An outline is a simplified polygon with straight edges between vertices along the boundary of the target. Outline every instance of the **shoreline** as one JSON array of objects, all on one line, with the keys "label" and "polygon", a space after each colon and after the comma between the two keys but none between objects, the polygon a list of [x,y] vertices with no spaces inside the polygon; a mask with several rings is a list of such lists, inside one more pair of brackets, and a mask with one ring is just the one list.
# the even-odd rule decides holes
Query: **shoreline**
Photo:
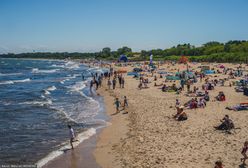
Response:
[{"label": "shoreline", "polygon": [[100,132],[106,127],[107,127],[109,118],[106,114],[106,107],[104,101],[104,97],[95,92],[95,94],[92,98],[99,103],[101,107],[99,112],[95,117],[96,120],[103,121],[105,122],[105,124],[97,127],[91,127],[81,132],[78,132],[77,135],[78,142],[74,142],[74,150],[71,150],[70,146],[68,141],[65,141],[63,146],[58,149],[51,152],[47,154],[44,158],[40,159],[37,163],[37,167],[48,168],[53,167],[57,168],[78,167],[77,165],[84,164],[84,168],[100,168],[98,164],[97,164],[93,155],[94,154],[92,154],[96,146],[97,138]]},{"label": "shoreline", "polygon": [[111,124],[106,127],[103,128],[99,134],[97,141],[97,143],[93,153],[97,163],[103,168],[108,168],[113,167],[117,168],[122,167],[121,158],[117,152],[116,149],[122,140],[125,138],[128,131],[128,114],[122,114],[122,112],[115,114],[115,108],[113,104],[115,96],[120,96],[120,92],[122,89],[117,88],[115,93],[114,94],[113,90],[108,91],[104,86],[99,92],[100,95],[104,97],[104,101],[106,108],[106,114],[109,116]]},{"label": "shoreline", "polygon": [[102,96],[105,109],[102,115],[106,115],[107,119],[106,121],[107,125],[96,129],[96,133],[78,144],[73,151],[69,150],[58,156],[52,159],[42,166],[42,168],[51,168],[49,167],[58,168],[69,167],[73,168],[77,168],[79,164],[84,164],[84,168],[97,168],[104,167],[108,168],[113,166],[117,168],[121,167],[120,159],[117,163],[116,158],[117,153],[113,153],[113,148],[116,144],[120,142],[120,140],[124,138],[127,131],[127,115],[126,115],[120,113],[120,115],[125,116],[120,118],[117,114],[116,116],[111,115],[116,112],[113,103],[115,95],[106,90],[105,85],[96,92],[98,96]]}]

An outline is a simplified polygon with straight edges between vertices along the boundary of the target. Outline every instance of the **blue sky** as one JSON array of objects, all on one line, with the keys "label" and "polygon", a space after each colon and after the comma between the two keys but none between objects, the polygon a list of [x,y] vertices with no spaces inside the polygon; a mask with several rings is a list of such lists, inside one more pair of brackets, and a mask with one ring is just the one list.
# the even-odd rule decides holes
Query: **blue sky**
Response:
[{"label": "blue sky", "polygon": [[114,50],[123,46],[129,46],[135,51],[145,50],[155,48],[167,48],[180,43],[190,43],[197,46],[209,41],[216,41],[225,42],[229,40],[248,40],[248,0],[0,0],[0,53],[14,52],[14,53],[38,51],[43,52],[49,51],[50,52],[91,52],[98,51],[107,46]]}]

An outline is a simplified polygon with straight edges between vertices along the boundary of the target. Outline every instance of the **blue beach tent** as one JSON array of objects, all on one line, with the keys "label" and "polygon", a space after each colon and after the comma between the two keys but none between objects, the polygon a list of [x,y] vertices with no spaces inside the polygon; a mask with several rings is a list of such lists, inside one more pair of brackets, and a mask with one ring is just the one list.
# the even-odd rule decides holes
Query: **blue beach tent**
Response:
[{"label": "blue beach tent", "polygon": [[124,55],[120,55],[119,60],[121,62],[127,62],[128,60],[127,56],[123,54]]}]

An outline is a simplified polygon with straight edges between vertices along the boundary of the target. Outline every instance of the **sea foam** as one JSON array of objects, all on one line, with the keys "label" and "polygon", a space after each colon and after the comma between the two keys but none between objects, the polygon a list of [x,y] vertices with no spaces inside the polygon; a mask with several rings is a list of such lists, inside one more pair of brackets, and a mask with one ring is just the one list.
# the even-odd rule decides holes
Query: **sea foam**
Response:
[{"label": "sea foam", "polygon": [[20,80],[16,80],[4,81],[0,82],[0,85],[9,84],[20,83],[32,81],[28,78],[26,79]]},{"label": "sea foam", "polygon": [[43,70],[41,70],[37,68],[33,68],[32,71],[32,73],[54,73],[58,71],[59,69]]}]

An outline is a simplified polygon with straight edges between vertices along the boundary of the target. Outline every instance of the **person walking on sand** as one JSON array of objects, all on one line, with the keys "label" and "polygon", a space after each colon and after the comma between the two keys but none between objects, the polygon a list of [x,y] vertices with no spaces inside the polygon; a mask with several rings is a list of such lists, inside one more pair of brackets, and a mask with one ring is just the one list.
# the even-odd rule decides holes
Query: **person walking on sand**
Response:
[{"label": "person walking on sand", "polygon": [[123,109],[125,110],[126,107],[128,107],[128,101],[126,96],[124,96]]},{"label": "person walking on sand", "polygon": [[68,125],[69,130],[70,142],[71,148],[74,149],[73,144],[73,142],[77,141],[75,139],[75,134],[73,128],[72,129],[71,125]]},{"label": "person walking on sand", "polygon": [[121,104],[121,103],[117,97],[114,103],[116,107],[116,113],[119,113],[120,112],[119,108]]},{"label": "person walking on sand", "polygon": [[120,88],[121,88],[122,80],[122,76],[120,75],[118,75],[118,80]]},{"label": "person walking on sand", "polygon": [[190,80],[187,80],[187,84],[186,82],[187,87],[187,91],[189,94],[190,90],[190,84],[191,86]]},{"label": "person walking on sand", "polygon": [[241,161],[243,161],[243,165],[246,165],[245,161],[246,161],[247,158],[248,160],[248,157],[246,153],[247,153],[248,147],[248,142],[247,140],[244,144],[244,146],[241,153],[244,157],[245,158],[241,158]]},{"label": "person walking on sand", "polygon": [[112,81],[113,89],[115,89],[116,83],[116,79],[114,77]]},{"label": "person walking on sand", "polygon": [[93,84],[94,84],[93,80],[91,80],[90,83],[90,92],[92,93]]},{"label": "person walking on sand", "polygon": [[109,78],[107,82],[108,87],[109,91],[111,87],[111,80]]},{"label": "person walking on sand", "polygon": [[125,82],[124,77],[122,77],[121,80],[121,87],[124,88]]}]

